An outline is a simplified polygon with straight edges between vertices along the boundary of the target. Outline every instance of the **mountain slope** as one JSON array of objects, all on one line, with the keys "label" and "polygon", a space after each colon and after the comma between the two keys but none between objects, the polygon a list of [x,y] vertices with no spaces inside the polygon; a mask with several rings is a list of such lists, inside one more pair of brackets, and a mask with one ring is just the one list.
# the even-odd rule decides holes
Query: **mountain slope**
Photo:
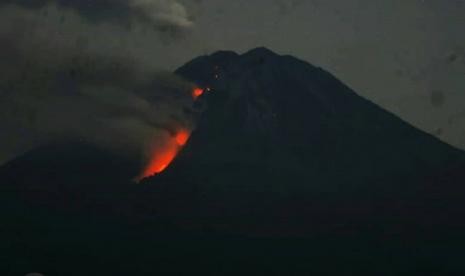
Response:
[{"label": "mountain slope", "polygon": [[[165,173],[145,181],[142,190],[151,208],[162,214],[188,216],[187,220],[210,224],[225,224],[225,228],[232,229],[234,224],[243,231],[272,232],[269,226],[282,222],[283,231],[307,233],[316,227],[336,228],[345,223],[352,224],[355,230],[378,219],[380,226],[392,219],[411,221],[406,224],[390,224],[395,228],[409,226],[411,232],[419,225],[426,227],[433,219],[442,220],[444,214],[458,216],[465,211],[459,200],[465,199],[464,178],[453,180],[445,187],[440,179],[460,173],[464,167],[464,153],[415,128],[395,116],[361,97],[324,70],[289,56],[280,56],[264,48],[258,48],[241,55],[230,52],[220,52],[195,59],[178,69],[176,73],[211,90],[198,103],[207,109],[185,148]],[[192,217],[209,217],[198,221]],[[324,221],[330,217],[331,223]]]},{"label": "mountain slope", "polygon": [[117,155],[89,144],[80,142],[69,142],[65,143],[55,143],[35,149],[11,161],[0,168],[0,195],[3,201],[8,200],[12,201],[17,200],[31,208],[44,207],[50,210],[58,210],[64,212],[74,212],[92,214],[113,212],[121,206],[122,195],[128,190],[129,180],[137,171],[139,166],[138,162],[133,162],[124,156]]}]

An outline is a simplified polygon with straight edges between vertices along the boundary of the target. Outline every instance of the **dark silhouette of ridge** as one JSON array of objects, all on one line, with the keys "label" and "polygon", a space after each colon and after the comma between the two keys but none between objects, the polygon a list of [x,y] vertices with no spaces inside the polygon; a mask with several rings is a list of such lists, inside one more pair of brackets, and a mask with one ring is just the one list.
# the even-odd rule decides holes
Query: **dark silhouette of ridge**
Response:
[{"label": "dark silhouette of ridge", "polygon": [[58,142],[35,149],[0,167],[0,190],[4,197],[7,193],[10,198],[18,198],[32,208],[41,207],[63,211],[95,213],[107,213],[121,206],[121,196],[128,188],[128,181],[139,170],[140,164],[132,161],[126,157],[114,154],[105,150],[83,142]]}]

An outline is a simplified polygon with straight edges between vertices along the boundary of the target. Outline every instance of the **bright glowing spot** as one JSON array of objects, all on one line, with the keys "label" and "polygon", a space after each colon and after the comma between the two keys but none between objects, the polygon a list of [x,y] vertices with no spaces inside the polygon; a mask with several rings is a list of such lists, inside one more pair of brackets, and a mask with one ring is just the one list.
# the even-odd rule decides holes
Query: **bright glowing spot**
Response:
[{"label": "bright glowing spot", "polygon": [[177,144],[181,146],[185,145],[188,139],[189,139],[189,135],[190,135],[188,131],[186,130],[182,130],[178,132],[175,137]]},{"label": "bright glowing spot", "polygon": [[195,88],[193,91],[192,95],[194,99],[196,99],[204,93],[204,90],[200,88]]}]

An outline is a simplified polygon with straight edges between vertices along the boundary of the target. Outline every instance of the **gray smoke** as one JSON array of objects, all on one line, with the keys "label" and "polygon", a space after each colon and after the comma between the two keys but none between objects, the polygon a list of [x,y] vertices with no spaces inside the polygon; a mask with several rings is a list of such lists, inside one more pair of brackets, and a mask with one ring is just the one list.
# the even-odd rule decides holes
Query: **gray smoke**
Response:
[{"label": "gray smoke", "polygon": [[0,5],[18,5],[25,8],[34,9],[41,9],[47,6],[54,5],[63,9],[70,9],[78,12],[80,16],[94,22],[103,22],[110,21],[113,23],[127,24],[142,23],[148,24],[161,30],[180,30],[191,27],[193,23],[189,18],[186,8],[181,4],[174,0],[3,0]]},{"label": "gray smoke", "polygon": [[[0,100],[0,164],[32,148],[57,140],[79,140],[89,142],[114,151],[132,156],[143,155],[145,149],[163,141],[180,127],[191,128],[193,124],[192,118],[186,116],[184,110],[192,104],[191,93],[192,85],[171,74],[159,71],[156,64],[146,61],[146,53],[137,51],[138,41],[132,41],[131,31],[111,21],[102,21],[96,24],[84,15],[77,1],[19,1],[22,5],[0,5]],[[181,6],[172,1],[107,1],[99,0],[91,3],[114,3],[130,8],[131,16],[139,19],[141,25],[161,23],[178,28],[190,26]],[[61,6],[74,8],[63,10]],[[160,33],[158,29],[153,34]]]}]

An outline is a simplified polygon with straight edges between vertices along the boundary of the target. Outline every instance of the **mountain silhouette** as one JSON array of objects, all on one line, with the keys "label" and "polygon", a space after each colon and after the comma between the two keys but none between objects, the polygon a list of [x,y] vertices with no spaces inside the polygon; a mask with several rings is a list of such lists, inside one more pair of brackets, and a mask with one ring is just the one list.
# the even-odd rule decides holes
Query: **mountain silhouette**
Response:
[{"label": "mountain silhouette", "polygon": [[361,97],[326,71],[290,56],[281,56],[265,48],[258,48],[241,55],[231,52],[220,52],[197,58],[178,69],[176,73],[210,90],[197,103],[206,109],[187,145],[165,172],[145,181],[142,189],[149,210],[170,216],[182,214],[189,223],[199,223],[198,227],[265,234],[282,233],[303,235],[317,231],[357,231],[376,222],[378,227],[393,227],[392,231],[401,231],[413,236],[420,228],[426,231],[443,231],[448,224],[460,224],[457,220],[446,220],[445,216],[457,217],[465,212],[460,203],[464,194],[463,181],[464,153],[417,129],[373,103]]},{"label": "mountain silhouette", "polygon": [[[423,275],[430,272],[440,275],[465,270],[460,261],[465,225],[465,153],[404,122],[393,114],[360,96],[328,72],[291,56],[277,54],[266,48],[257,48],[241,55],[227,50],[196,58],[174,72],[203,88],[205,92],[197,99],[195,108],[203,111],[188,142],[166,170],[137,184],[131,182],[141,164],[84,143],[52,144],[32,151],[0,167],[0,193],[4,223],[12,226],[1,234],[12,253],[5,260],[12,263],[9,272],[37,271],[37,267],[60,274],[71,266],[82,273],[89,274],[87,270],[79,265],[82,260],[95,266],[99,275],[118,275],[122,273],[151,274],[167,269],[172,272],[193,271],[200,267],[216,275],[231,273],[238,262],[247,264],[246,272],[270,275],[290,275],[290,269],[320,274],[368,272],[374,275]],[[41,257],[34,256],[22,261],[25,249],[41,252]],[[113,270],[102,263],[125,264]],[[75,241],[68,252],[61,253],[71,240]],[[50,259],[59,260],[51,267]]]},{"label": "mountain silhouette", "polygon": [[3,196],[8,195],[8,199],[17,198],[32,207],[41,207],[72,212],[103,213],[112,212],[121,205],[120,198],[128,188],[128,180],[137,172],[140,165],[124,156],[118,155],[84,142],[58,142],[46,145],[33,150],[19,157],[0,168],[0,191]]}]

